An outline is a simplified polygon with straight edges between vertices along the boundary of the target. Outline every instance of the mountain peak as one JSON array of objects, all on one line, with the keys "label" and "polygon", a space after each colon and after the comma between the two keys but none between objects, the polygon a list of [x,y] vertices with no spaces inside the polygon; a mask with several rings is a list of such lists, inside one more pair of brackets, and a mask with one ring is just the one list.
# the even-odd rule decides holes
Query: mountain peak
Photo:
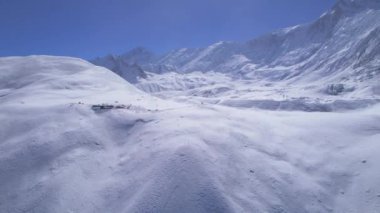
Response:
[{"label": "mountain peak", "polygon": [[380,0],[338,0],[337,5],[336,3],[335,9],[338,8],[348,11],[354,11],[364,9],[380,9]]},{"label": "mountain peak", "polygon": [[139,64],[148,62],[155,58],[155,54],[149,50],[143,47],[137,47],[119,56],[124,62],[128,64],[132,64],[136,63]]},{"label": "mountain peak", "polygon": [[123,55],[128,54],[128,55],[135,54],[154,54],[151,51],[144,47],[140,47],[142,46],[138,47],[132,49]]}]

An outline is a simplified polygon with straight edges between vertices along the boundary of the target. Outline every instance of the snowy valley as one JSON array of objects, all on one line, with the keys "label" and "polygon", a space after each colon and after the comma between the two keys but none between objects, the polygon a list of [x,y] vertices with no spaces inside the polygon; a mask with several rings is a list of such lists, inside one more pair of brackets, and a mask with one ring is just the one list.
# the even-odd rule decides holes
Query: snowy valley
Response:
[{"label": "snowy valley", "polygon": [[[335,6],[312,23],[286,28],[244,43],[230,42],[219,42],[204,48],[192,49],[185,48],[173,51],[163,55],[157,55],[144,48],[137,48],[119,56],[112,55],[92,60],[94,64],[106,67],[114,71],[144,91],[166,96],[168,90],[170,97],[184,96],[184,99],[193,98],[195,94],[206,97],[213,96],[212,102],[225,103],[224,98],[235,105],[250,106],[260,106],[268,102],[275,100],[278,109],[283,102],[288,109],[289,102],[304,105],[316,105],[315,109],[311,107],[310,111],[331,111],[337,108],[358,108],[379,102],[380,90],[379,80],[380,72],[380,3],[376,0],[359,0],[351,1],[339,0]],[[176,73],[190,73],[187,75],[180,75]]]},{"label": "snowy valley", "polygon": [[38,213],[167,212],[202,213],[211,212],[326,213],[376,213],[380,212],[380,154],[380,12],[380,2],[376,0],[338,0],[335,6],[314,22],[285,29],[243,43],[233,42],[219,42],[204,48],[175,50],[165,55],[157,55],[143,48],[138,48],[119,56],[111,55],[87,61],[78,58],[50,56],[4,57],[0,59],[0,212],[9,213],[33,212]]}]

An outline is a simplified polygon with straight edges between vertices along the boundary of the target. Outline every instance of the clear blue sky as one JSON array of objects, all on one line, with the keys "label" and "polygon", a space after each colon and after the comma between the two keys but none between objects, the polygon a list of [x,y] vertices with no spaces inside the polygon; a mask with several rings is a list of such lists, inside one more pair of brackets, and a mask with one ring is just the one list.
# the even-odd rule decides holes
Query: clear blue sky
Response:
[{"label": "clear blue sky", "polygon": [[307,22],[314,20],[334,4],[335,0],[0,0],[0,56],[40,54],[76,56],[88,59],[110,53],[121,53],[137,46],[144,46],[158,53],[181,47],[201,47],[219,41],[245,41],[276,29]]}]

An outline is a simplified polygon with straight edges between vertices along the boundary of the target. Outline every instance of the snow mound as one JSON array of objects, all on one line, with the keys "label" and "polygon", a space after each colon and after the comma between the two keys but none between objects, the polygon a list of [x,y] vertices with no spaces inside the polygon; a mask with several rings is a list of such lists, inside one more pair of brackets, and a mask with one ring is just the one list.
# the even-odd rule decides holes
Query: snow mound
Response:
[{"label": "snow mound", "polygon": [[90,103],[122,101],[132,97],[136,97],[143,94],[133,86],[127,83],[117,75],[104,68],[95,66],[90,63],[80,59],[65,57],[39,56],[31,56],[27,57],[12,57],[0,58],[0,89],[1,103],[6,103],[13,104],[16,102],[42,104],[55,104],[71,102],[86,102]]}]

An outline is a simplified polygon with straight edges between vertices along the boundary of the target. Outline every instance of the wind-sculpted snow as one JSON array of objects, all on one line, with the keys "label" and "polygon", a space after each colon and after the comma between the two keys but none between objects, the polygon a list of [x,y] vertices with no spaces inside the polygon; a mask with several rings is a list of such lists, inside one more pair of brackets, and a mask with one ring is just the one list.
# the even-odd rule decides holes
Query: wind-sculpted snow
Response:
[{"label": "wind-sculpted snow", "polygon": [[[380,205],[380,173],[377,167],[380,136],[380,109],[378,105],[361,110],[339,113],[276,112],[245,108],[226,107],[207,103],[179,103],[158,99],[140,92],[108,70],[93,66],[79,59],[55,57],[0,58],[1,88],[0,115],[0,212],[10,213],[33,212],[43,213],[58,212],[79,212],[83,213],[112,212],[297,212],[377,212]],[[128,107],[93,109],[92,105],[101,103],[129,105]],[[218,85],[218,80],[226,78],[223,74],[215,73],[214,85]],[[205,84],[213,84],[205,77]],[[214,94],[226,92],[222,89]]]}]

